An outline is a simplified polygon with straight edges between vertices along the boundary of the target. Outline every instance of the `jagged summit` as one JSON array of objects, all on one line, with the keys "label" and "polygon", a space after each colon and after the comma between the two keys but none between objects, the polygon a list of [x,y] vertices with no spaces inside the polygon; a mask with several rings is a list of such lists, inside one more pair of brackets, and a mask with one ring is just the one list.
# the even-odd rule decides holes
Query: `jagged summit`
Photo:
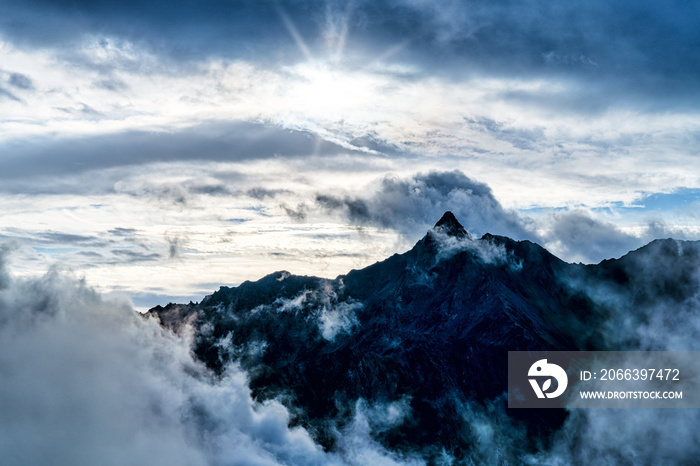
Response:
[{"label": "jagged summit", "polygon": [[451,236],[459,237],[463,237],[468,236],[466,229],[462,226],[451,211],[446,211],[438,222],[435,224],[434,229],[441,229],[445,233]]}]

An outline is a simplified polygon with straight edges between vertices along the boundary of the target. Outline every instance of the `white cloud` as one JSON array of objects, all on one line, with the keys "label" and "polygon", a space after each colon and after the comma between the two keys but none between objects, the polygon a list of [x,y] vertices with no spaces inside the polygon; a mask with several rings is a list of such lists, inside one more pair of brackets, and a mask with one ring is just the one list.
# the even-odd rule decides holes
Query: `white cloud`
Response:
[{"label": "white cloud", "polygon": [[[106,299],[80,281],[56,269],[41,277],[20,278],[7,275],[6,260],[9,250],[3,246],[0,252],[0,301],[0,360],[3,382],[0,386],[0,452],[6,465],[43,464],[69,464],[73,465],[112,464],[195,465],[362,464],[365,458],[380,458],[388,464],[404,464],[403,460],[371,440],[366,429],[352,427],[342,434],[343,446],[337,454],[325,453],[302,427],[288,428],[290,414],[277,400],[258,404],[252,400],[246,374],[236,366],[228,366],[220,379],[191,356],[191,335],[184,331],[178,336],[164,329],[153,319],[142,318],[124,302]],[[399,402],[386,406],[386,422],[400,422],[407,405]],[[354,425],[362,424],[368,413],[362,411]]]}]

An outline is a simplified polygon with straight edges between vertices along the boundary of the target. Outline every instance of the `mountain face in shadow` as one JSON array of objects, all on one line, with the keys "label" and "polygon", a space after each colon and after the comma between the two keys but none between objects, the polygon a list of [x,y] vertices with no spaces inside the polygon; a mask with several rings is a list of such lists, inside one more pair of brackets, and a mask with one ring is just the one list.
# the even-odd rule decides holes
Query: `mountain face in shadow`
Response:
[{"label": "mountain face in shadow", "polygon": [[683,307],[697,296],[696,270],[700,261],[698,244],[671,240],[658,240],[621,258],[594,265],[566,264],[535,243],[487,234],[478,239],[471,236],[449,211],[411,250],[332,280],[277,272],[233,288],[223,287],[197,304],[159,306],[148,311],[176,333],[194,327],[193,353],[214,371],[221,374],[229,363],[239,364],[249,373],[251,390],[256,400],[279,399],[290,409],[292,425],[302,425],[326,448],[333,451],[340,431],[353,420],[359,404],[399,408],[400,415],[368,421],[371,437],[394,452],[418,452],[431,463],[445,453],[457,459],[466,458],[480,436],[465,420],[470,405],[507,413],[507,422],[525,431],[523,452],[534,451],[549,440],[550,434],[560,428],[567,415],[563,410],[506,410],[507,351],[664,349],[661,341],[646,341],[635,332],[610,332],[620,318],[638,319],[640,329],[659,308],[669,303]]}]

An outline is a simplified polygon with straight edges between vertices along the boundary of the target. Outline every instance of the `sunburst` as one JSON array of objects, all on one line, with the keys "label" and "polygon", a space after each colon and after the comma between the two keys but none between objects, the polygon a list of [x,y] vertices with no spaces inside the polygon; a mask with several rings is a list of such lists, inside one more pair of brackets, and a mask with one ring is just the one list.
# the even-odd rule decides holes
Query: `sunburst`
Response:
[{"label": "sunburst", "polygon": [[352,2],[348,2],[341,12],[327,4],[325,26],[320,35],[325,39],[325,54],[322,48],[311,47],[296,25],[278,2],[277,9],[282,22],[305,60],[287,69],[294,78],[287,89],[294,109],[303,114],[305,119],[311,118],[315,123],[306,129],[316,133],[317,142],[314,155],[318,155],[322,139],[328,136],[320,126],[319,121],[332,122],[344,121],[355,113],[368,111],[379,98],[384,80],[373,69],[378,68],[407,45],[408,41],[403,41],[379,52],[376,56],[359,61],[355,59],[346,59],[346,53],[348,49],[353,11]]}]

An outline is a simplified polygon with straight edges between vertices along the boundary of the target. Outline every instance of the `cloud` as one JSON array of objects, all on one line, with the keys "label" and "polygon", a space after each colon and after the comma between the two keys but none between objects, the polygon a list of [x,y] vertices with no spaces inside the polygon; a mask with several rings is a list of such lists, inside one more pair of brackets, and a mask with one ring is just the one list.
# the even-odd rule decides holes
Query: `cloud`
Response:
[{"label": "cloud", "polygon": [[[319,212],[339,216],[352,225],[377,227],[394,230],[411,242],[416,241],[430,229],[445,211],[452,211],[469,232],[477,238],[486,233],[507,236],[517,240],[527,239],[540,244],[562,259],[571,262],[597,263],[605,259],[619,257],[657,238],[673,237],[681,239],[690,239],[689,234],[680,229],[669,226],[662,217],[648,219],[646,224],[632,233],[588,210],[574,208],[550,213],[546,215],[538,214],[533,216],[504,208],[488,185],[472,179],[460,171],[449,171],[420,173],[404,178],[389,175],[364,187],[363,194],[319,192],[314,195],[313,203],[301,201],[295,209],[286,204],[281,205],[287,215],[296,222],[307,221]],[[489,262],[500,260],[508,263],[510,259],[501,257],[503,252],[473,239],[445,238],[442,255],[448,256],[462,250],[471,249]]]},{"label": "cloud", "polygon": [[[515,239],[528,239],[538,242],[560,257],[571,262],[597,263],[602,260],[621,256],[657,238],[691,239],[688,233],[668,225],[662,217],[651,218],[636,234],[627,232],[616,224],[601,219],[590,211],[582,209],[571,209],[551,213],[545,218],[538,216],[533,217],[504,208],[487,185],[469,178],[460,171],[419,173],[405,179],[389,176],[367,187],[363,195],[344,195],[321,193],[315,194],[314,203],[324,211],[341,215],[353,225],[367,225],[393,229],[413,240],[423,235],[446,210],[451,210],[470,232],[477,237],[487,232],[511,237]],[[445,254],[480,242],[452,239],[455,244],[445,244]],[[310,206],[300,203],[300,209],[308,215]],[[305,217],[295,216],[296,221]]]},{"label": "cloud", "polygon": [[341,302],[336,304],[326,304],[323,308],[319,317],[319,324],[322,335],[324,339],[331,341],[340,333],[350,333],[359,323],[355,312],[363,307],[361,303],[351,303]]},{"label": "cloud", "polygon": [[[582,281],[573,280],[572,285],[586,294],[604,311],[596,326],[603,336],[606,349],[622,351],[642,350],[659,351],[696,351],[700,349],[700,317],[697,312],[700,301],[700,276],[697,269],[700,258],[700,247],[699,243],[666,239],[653,242],[616,262],[599,265],[602,277],[595,277]],[[695,461],[700,443],[700,434],[697,429],[687,428],[700,422],[700,411],[693,409],[626,409],[623,417],[618,409],[573,409],[560,430],[554,435],[551,450],[537,454],[535,464],[569,464],[595,462],[602,465],[613,465],[626,463],[643,464],[682,464]],[[587,323],[582,332],[589,332],[591,325]]]},{"label": "cloud", "polygon": [[372,438],[372,434],[380,433],[395,426],[402,424],[410,415],[409,399],[407,398],[388,403],[378,403],[370,404],[360,397],[355,403],[352,421],[341,431],[339,449],[353,461],[349,464],[387,466],[410,465],[415,466],[425,464],[420,456],[404,455],[388,451]]},{"label": "cloud", "polygon": [[571,261],[581,261],[589,263],[620,256],[643,244],[641,238],[625,233],[613,224],[595,219],[587,212],[582,210],[571,210],[553,214],[548,223],[549,229],[545,236],[547,245],[554,253]]},{"label": "cloud", "polygon": [[104,117],[105,115],[86,104],[79,101],[75,107],[56,107],[56,110],[72,115],[75,115],[89,118]]},{"label": "cloud", "polygon": [[263,187],[254,187],[245,192],[246,194],[252,198],[259,200],[263,200],[267,198],[273,198],[279,195],[284,194],[288,194],[291,192],[287,190],[272,189],[268,189]]},{"label": "cloud", "polygon": [[108,232],[110,235],[122,237],[130,237],[137,233],[139,230],[133,228],[117,227],[116,228],[110,229]]},{"label": "cloud", "polygon": [[572,209],[551,214],[549,218],[539,224],[546,230],[541,236],[543,244],[559,257],[571,262],[597,263],[605,259],[618,258],[637,248],[655,239],[668,238],[673,237],[677,239],[689,239],[688,234],[681,230],[670,228],[663,219],[655,218],[648,220],[646,224],[634,234],[628,233],[613,223],[595,218],[590,212],[580,209]]},{"label": "cloud", "polygon": [[[29,91],[34,89],[33,81],[27,76],[21,73],[7,71],[0,68],[0,100],[5,99],[21,103],[25,103],[25,101],[16,94],[15,94],[16,91],[23,92]],[[15,92],[11,91],[3,86],[6,85],[13,88]]]},{"label": "cloud", "polygon": [[625,409],[625,415],[621,417],[619,409],[579,409],[572,411],[562,430],[555,434],[551,451],[537,455],[537,459],[532,463],[558,465],[585,463],[592,461],[603,466],[610,466],[622,464],[687,464],[696,453],[699,439],[696,429],[687,428],[700,422],[700,415],[696,409]]},{"label": "cloud", "polygon": [[6,465],[35,464],[159,464],[180,465],[267,464],[338,464],[338,459],[324,453],[302,428],[288,428],[289,414],[278,402],[256,404],[251,399],[245,376],[237,367],[230,367],[222,379],[218,379],[190,356],[189,341],[163,330],[155,320],[142,318],[125,303],[105,299],[81,282],[56,269],[41,277],[25,279],[10,277],[4,263],[8,247],[0,248],[0,276],[6,277],[0,287],[0,364],[4,380],[0,387],[0,452]]},{"label": "cloud", "polygon": [[289,131],[260,124],[236,121],[208,123],[172,132],[127,131],[122,133],[74,138],[38,138],[19,144],[11,142],[6,144],[11,155],[0,160],[0,179],[12,180],[23,179],[36,179],[42,176],[65,176],[93,170],[127,166],[142,165],[155,162],[202,161],[236,162],[251,160],[269,159],[279,155],[290,157],[310,156],[315,153],[339,154],[353,152],[326,141],[319,142],[316,137],[305,131]]},{"label": "cloud", "polygon": [[518,271],[522,269],[522,261],[517,260],[511,253],[507,251],[504,244],[498,244],[488,237],[477,239],[469,235],[463,237],[459,237],[448,234],[440,226],[428,232],[429,237],[436,242],[438,249],[436,260],[439,261],[446,260],[463,251],[469,251],[476,255],[483,263],[487,264],[506,265],[513,271]]},{"label": "cloud", "polygon": [[288,205],[285,202],[279,205],[284,211],[287,216],[291,219],[295,221],[304,221],[306,218],[308,208],[305,204],[301,203],[296,206],[296,208]]},{"label": "cloud", "polygon": [[11,72],[13,73],[9,73],[8,84],[13,87],[24,90],[30,90],[34,88],[33,81],[27,76],[23,74],[15,72]]},{"label": "cloud", "polygon": [[112,254],[116,255],[125,261],[130,262],[156,261],[162,258],[161,254],[155,253],[149,253],[135,250],[131,249],[112,249]]},{"label": "cloud", "polygon": [[[317,323],[319,333],[322,338],[329,341],[334,340],[337,335],[342,333],[349,334],[360,324],[356,312],[362,309],[363,304],[352,300],[339,300],[338,291],[329,282],[321,282],[317,288],[304,290],[292,298],[277,298],[270,307],[264,306],[255,309],[254,313],[263,310],[269,311],[299,313],[306,315],[308,319],[313,318]],[[281,272],[280,281],[285,279],[289,276],[289,272]]]},{"label": "cloud", "polygon": [[369,188],[366,196],[356,196],[319,193],[315,199],[316,204],[327,211],[341,214],[351,223],[359,225],[369,225],[393,229],[414,240],[423,235],[439,218],[446,211],[452,211],[463,224],[467,230],[477,236],[489,232],[521,239],[529,238],[533,236],[526,226],[526,221],[519,217],[517,213],[504,209],[487,185],[473,180],[459,171],[434,172],[420,173],[406,179],[388,176]]},{"label": "cloud", "polygon": [[[545,78],[555,82],[576,81],[587,86],[573,86],[578,96],[592,95],[601,106],[614,94],[616,98],[608,106],[624,101],[627,105],[692,108],[686,96],[700,92],[698,76],[699,62],[695,51],[700,35],[692,20],[697,12],[691,3],[668,5],[646,0],[630,5],[624,0],[576,2],[558,5],[540,1],[523,3],[507,0],[462,2],[454,0],[387,0],[375,2],[357,1],[349,7],[332,2],[284,1],[272,5],[247,0],[236,2],[212,1],[205,9],[195,0],[179,0],[175,3],[158,0],[145,4],[98,1],[85,3],[36,1],[0,2],[4,14],[0,22],[3,38],[24,48],[53,49],[62,52],[63,59],[91,66],[107,77],[119,69],[148,73],[158,66],[191,70],[193,62],[217,59],[256,61],[265,67],[291,65],[310,57],[336,60],[344,54],[354,61],[368,62],[382,55],[385,61],[415,65],[421,74],[446,76],[454,79],[465,74],[523,79]],[[103,44],[108,60],[86,46],[86,42]]]},{"label": "cloud", "polygon": [[182,251],[182,249],[187,239],[185,236],[170,236],[166,234],[166,240],[168,243],[168,258],[173,259],[179,257]]},{"label": "cloud", "polygon": [[119,92],[124,91],[129,89],[129,86],[121,80],[113,78],[108,79],[97,80],[94,84],[97,88],[99,88],[115,92]]},{"label": "cloud", "polygon": [[[602,79],[609,77],[630,78],[643,70],[650,72],[646,79],[660,77],[662,69],[684,80],[694,73],[688,60],[691,45],[697,41],[698,31],[693,29],[687,15],[694,15],[689,5],[666,8],[652,1],[638,1],[622,19],[617,13],[626,5],[622,0],[610,2],[596,1],[583,3],[571,2],[564,5],[555,5],[544,2],[514,3],[510,1],[476,2],[405,0],[392,3],[406,9],[398,14],[404,21],[398,21],[402,28],[416,27],[414,35],[426,51],[440,44],[451,53],[468,59],[469,63],[504,70],[518,70],[525,73],[537,70],[547,70],[566,75],[568,71],[574,71]],[[659,69],[654,71],[649,60],[653,57],[658,59]],[[616,66],[615,60],[626,65]]]},{"label": "cloud", "polygon": [[16,247],[11,243],[3,243],[0,247],[0,290],[7,288],[10,284],[10,277],[8,269],[8,258],[10,254]]},{"label": "cloud", "polygon": [[3,98],[11,100],[18,102],[23,102],[22,99],[21,99],[14,94],[7,90],[1,87],[0,88],[0,98]]},{"label": "cloud", "polygon": [[485,117],[478,117],[474,118],[465,118],[465,122],[478,131],[489,134],[498,139],[510,143],[513,147],[523,150],[533,150],[536,142],[544,137],[544,132],[543,128],[527,129],[519,129],[510,127],[504,123]]},{"label": "cloud", "polygon": [[[233,3],[221,1],[212,2],[205,8],[198,2],[191,0],[179,0],[176,4],[158,1],[146,5],[138,3],[122,4],[105,1],[84,3],[52,2],[39,0],[20,5],[5,1],[1,6],[6,13],[1,23],[4,37],[22,45],[31,47],[77,49],[84,39],[94,37],[106,37],[116,41],[126,41],[137,44],[171,59],[191,61],[211,56],[235,57],[254,52],[265,54],[273,42],[283,43],[289,36],[274,6],[248,0]],[[296,26],[305,33],[315,27],[312,18],[303,14],[310,7],[302,3],[286,3],[284,10],[295,19]],[[287,44],[288,53],[293,54],[296,50],[295,44]]]},{"label": "cloud", "polygon": [[95,236],[80,235],[76,234],[51,231],[47,231],[37,234],[37,236],[40,242],[48,244],[67,243],[72,245],[95,246],[102,246],[106,244]]}]

